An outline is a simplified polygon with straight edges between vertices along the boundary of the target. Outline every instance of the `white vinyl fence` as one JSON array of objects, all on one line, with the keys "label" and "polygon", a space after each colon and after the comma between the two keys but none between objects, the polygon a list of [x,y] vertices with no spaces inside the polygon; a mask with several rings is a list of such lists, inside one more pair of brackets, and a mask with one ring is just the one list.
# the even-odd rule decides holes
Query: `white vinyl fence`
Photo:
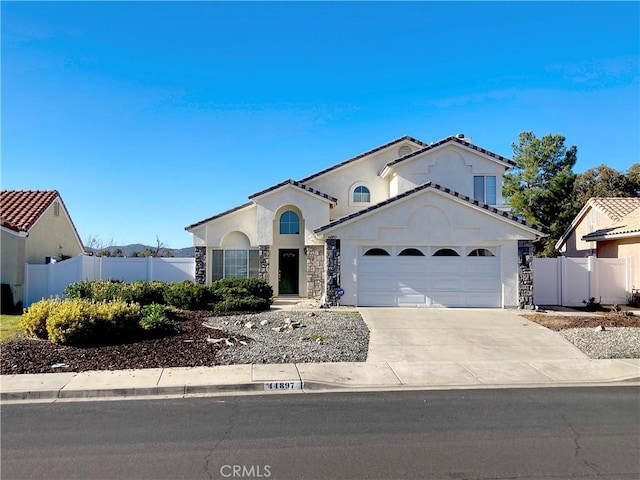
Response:
[{"label": "white vinyl fence", "polygon": [[585,258],[570,258],[566,257],[550,258],[534,258],[533,264],[534,304],[539,305],[559,305],[573,307],[584,305],[583,301],[593,298],[603,304],[626,304],[632,292],[632,263],[631,258],[614,259],[604,258],[597,258],[592,256]]},{"label": "white vinyl fence", "polygon": [[120,280],[126,282],[130,282],[142,280],[154,280],[170,282],[177,282],[195,279],[195,258],[119,258],[84,256],[78,256],[64,261],[50,264],[27,264],[25,272],[25,283],[23,305],[26,307],[41,299],[56,296],[63,297],[63,291],[69,284],[84,280]]}]

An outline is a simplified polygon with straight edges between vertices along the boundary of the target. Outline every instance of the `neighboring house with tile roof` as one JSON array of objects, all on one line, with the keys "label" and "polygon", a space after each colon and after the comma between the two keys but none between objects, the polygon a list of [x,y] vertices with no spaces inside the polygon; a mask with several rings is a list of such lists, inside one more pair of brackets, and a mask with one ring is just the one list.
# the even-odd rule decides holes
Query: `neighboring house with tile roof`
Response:
[{"label": "neighboring house with tile roof", "polygon": [[[632,275],[631,284],[635,289],[640,288],[640,198],[627,198],[627,203],[623,204],[622,212],[618,211],[612,215],[619,219],[608,226],[594,231],[583,236],[581,241],[595,243],[595,255],[599,258],[632,258]],[[629,211],[635,204],[635,210]]]},{"label": "neighboring house with tile roof", "polygon": [[317,299],[330,304],[369,306],[432,306],[503,307],[520,306],[531,303],[530,277],[526,269],[533,241],[547,235],[546,231],[511,214],[508,206],[502,204],[502,181],[505,171],[514,165],[513,161],[475,145],[461,134],[428,144],[406,135],[297,181],[287,180],[249,196],[249,202],[185,227],[193,236],[196,249],[196,279],[204,284],[226,277],[261,277],[272,285],[275,295]]},{"label": "neighboring house with tile roof", "polygon": [[84,247],[73,222],[58,191],[54,190],[41,191],[37,190],[1,190],[0,196],[1,252],[1,283],[10,285],[14,302],[21,301],[23,293],[25,269],[26,264],[44,264],[51,259],[56,260],[75,256],[83,253]]},{"label": "neighboring house with tile roof", "polygon": [[576,216],[567,230],[555,245],[556,250],[566,257],[585,257],[596,254],[597,246],[595,239],[589,236],[594,232],[609,228],[628,214],[633,212],[640,207],[640,198],[632,197],[591,197]]}]

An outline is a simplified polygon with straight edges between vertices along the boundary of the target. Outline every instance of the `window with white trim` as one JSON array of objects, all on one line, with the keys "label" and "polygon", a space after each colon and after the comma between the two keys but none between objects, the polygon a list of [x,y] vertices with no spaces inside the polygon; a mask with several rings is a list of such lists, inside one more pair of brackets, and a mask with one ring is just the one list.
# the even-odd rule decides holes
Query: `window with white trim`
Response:
[{"label": "window with white trim", "polygon": [[474,199],[489,205],[496,205],[497,191],[497,179],[495,175],[491,176],[474,176]]},{"label": "window with white trim", "polygon": [[354,188],[353,195],[353,203],[370,203],[370,191],[365,185],[360,185]]},{"label": "window with white trim", "polygon": [[259,275],[259,250],[228,249],[224,250],[220,249],[212,250],[212,280],[214,281],[226,278],[257,278]]}]

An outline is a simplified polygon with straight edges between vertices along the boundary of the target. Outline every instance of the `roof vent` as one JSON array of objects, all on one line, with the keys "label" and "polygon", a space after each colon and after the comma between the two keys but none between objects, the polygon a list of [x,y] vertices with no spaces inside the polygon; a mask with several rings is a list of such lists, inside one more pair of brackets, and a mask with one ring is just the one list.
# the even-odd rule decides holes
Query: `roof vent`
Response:
[{"label": "roof vent", "polygon": [[398,151],[398,155],[402,157],[403,156],[410,154],[412,151],[410,146],[407,145],[401,146]]},{"label": "roof vent", "polygon": [[460,133],[456,135],[456,138],[463,141],[467,143],[472,143],[472,138],[470,137],[465,137],[465,135],[461,133]]},{"label": "roof vent", "polygon": [[465,137],[466,136],[462,133],[460,133],[456,135],[456,138],[460,139],[464,139]]}]

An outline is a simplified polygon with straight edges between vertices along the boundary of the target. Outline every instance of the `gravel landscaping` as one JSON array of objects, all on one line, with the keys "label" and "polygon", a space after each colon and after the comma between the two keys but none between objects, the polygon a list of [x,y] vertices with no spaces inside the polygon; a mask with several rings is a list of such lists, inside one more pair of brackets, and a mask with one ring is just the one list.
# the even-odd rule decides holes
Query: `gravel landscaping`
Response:
[{"label": "gravel landscaping", "polygon": [[246,315],[230,317],[214,317],[207,320],[207,324],[217,329],[226,331],[232,336],[246,336],[250,341],[220,352],[219,360],[221,364],[252,363],[294,363],[317,362],[364,362],[368,356],[369,331],[359,313],[332,310],[322,311],[281,311],[265,312],[258,315]]},{"label": "gravel landscaping", "polygon": [[560,335],[573,344],[590,358],[597,359],[634,358],[640,358],[640,328],[626,327],[607,327],[603,330],[597,331],[593,328],[573,328],[560,331]]}]

